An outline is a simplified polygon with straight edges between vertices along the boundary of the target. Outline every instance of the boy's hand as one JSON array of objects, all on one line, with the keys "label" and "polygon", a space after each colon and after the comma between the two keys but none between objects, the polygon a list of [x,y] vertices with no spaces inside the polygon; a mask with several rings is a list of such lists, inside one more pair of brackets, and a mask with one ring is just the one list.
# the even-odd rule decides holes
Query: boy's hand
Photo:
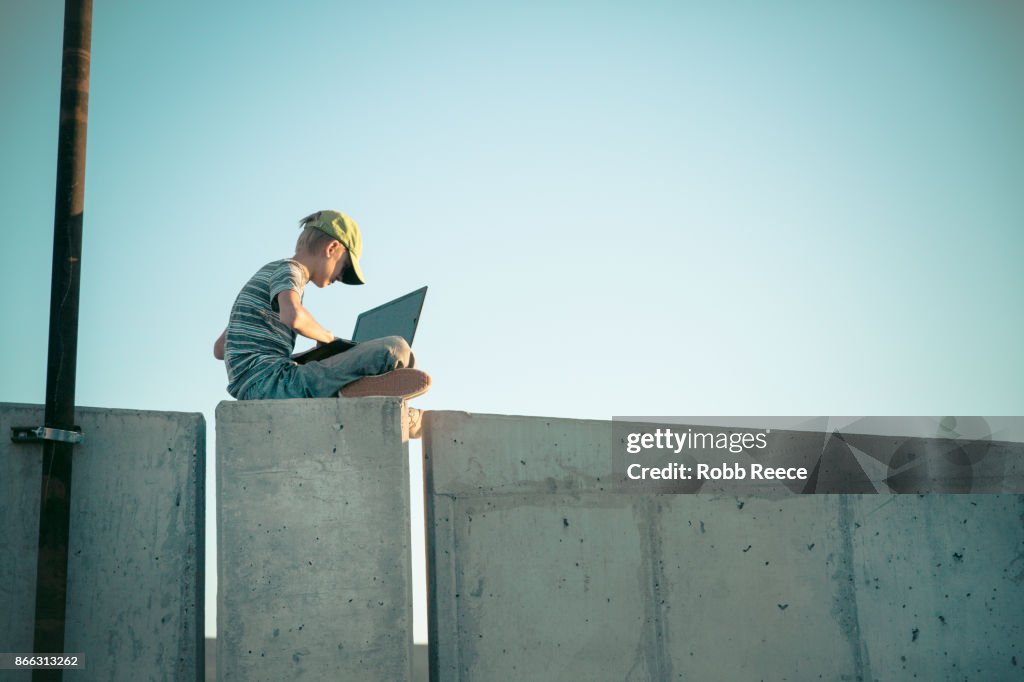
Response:
[{"label": "boy's hand", "polygon": [[227,328],[225,329],[215,342],[214,347],[214,357],[218,360],[224,360],[225,344]]}]

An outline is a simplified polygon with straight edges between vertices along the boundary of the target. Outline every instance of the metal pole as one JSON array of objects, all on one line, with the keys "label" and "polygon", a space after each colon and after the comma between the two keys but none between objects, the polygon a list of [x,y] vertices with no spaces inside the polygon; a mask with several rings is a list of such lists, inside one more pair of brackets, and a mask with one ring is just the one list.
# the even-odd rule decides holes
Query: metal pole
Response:
[{"label": "metal pole", "polygon": [[[92,0],[66,0],[64,27],[50,312],[45,426],[69,430],[74,426],[74,414],[81,256],[92,15]],[[70,516],[72,443],[46,440],[43,446],[34,641],[34,653],[64,653],[64,641],[67,577],[68,537]],[[62,680],[62,670],[34,670],[33,680]]]}]

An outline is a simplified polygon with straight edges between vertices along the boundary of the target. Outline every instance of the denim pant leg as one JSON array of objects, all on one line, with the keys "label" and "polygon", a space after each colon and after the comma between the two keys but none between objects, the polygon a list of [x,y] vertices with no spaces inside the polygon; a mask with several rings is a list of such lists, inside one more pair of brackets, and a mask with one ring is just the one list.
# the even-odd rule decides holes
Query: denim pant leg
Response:
[{"label": "denim pant leg", "polygon": [[311,362],[299,367],[313,396],[318,397],[335,397],[342,387],[363,377],[382,374],[398,368],[414,367],[414,356],[407,342],[400,336],[389,336],[361,343],[347,351],[316,362]]}]

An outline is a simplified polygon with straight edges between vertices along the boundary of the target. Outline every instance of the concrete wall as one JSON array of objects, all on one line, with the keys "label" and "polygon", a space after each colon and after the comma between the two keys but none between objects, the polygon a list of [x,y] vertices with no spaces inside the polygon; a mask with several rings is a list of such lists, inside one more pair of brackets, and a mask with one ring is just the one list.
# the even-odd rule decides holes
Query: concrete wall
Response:
[{"label": "concrete wall", "polygon": [[[65,680],[203,680],[203,591],[205,424],[201,414],[79,408],[75,413],[85,435],[85,443],[74,447],[65,650],[86,655],[86,670],[65,672]],[[32,652],[42,445],[11,443],[10,427],[42,425],[43,407],[0,403],[0,637],[0,651]],[[30,671],[2,671],[3,680],[30,680]]]},{"label": "concrete wall", "polygon": [[223,402],[217,408],[218,636],[218,680],[410,680],[412,661],[412,621],[408,441],[401,400],[385,398]]},{"label": "concrete wall", "polygon": [[427,414],[424,441],[428,543],[432,680],[761,680],[1018,679],[1024,671],[1024,495],[820,495],[760,497],[612,493],[612,423],[434,412]]}]

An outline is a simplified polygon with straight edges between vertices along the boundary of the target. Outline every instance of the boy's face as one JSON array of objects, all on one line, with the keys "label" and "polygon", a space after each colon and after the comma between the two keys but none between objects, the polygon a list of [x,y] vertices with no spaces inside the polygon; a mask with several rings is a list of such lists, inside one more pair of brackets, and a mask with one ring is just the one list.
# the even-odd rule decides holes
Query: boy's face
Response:
[{"label": "boy's face", "polygon": [[345,269],[349,267],[350,261],[348,250],[337,241],[331,241],[318,256],[317,261],[310,269],[310,281],[320,288],[326,287],[336,281],[340,281]]}]

